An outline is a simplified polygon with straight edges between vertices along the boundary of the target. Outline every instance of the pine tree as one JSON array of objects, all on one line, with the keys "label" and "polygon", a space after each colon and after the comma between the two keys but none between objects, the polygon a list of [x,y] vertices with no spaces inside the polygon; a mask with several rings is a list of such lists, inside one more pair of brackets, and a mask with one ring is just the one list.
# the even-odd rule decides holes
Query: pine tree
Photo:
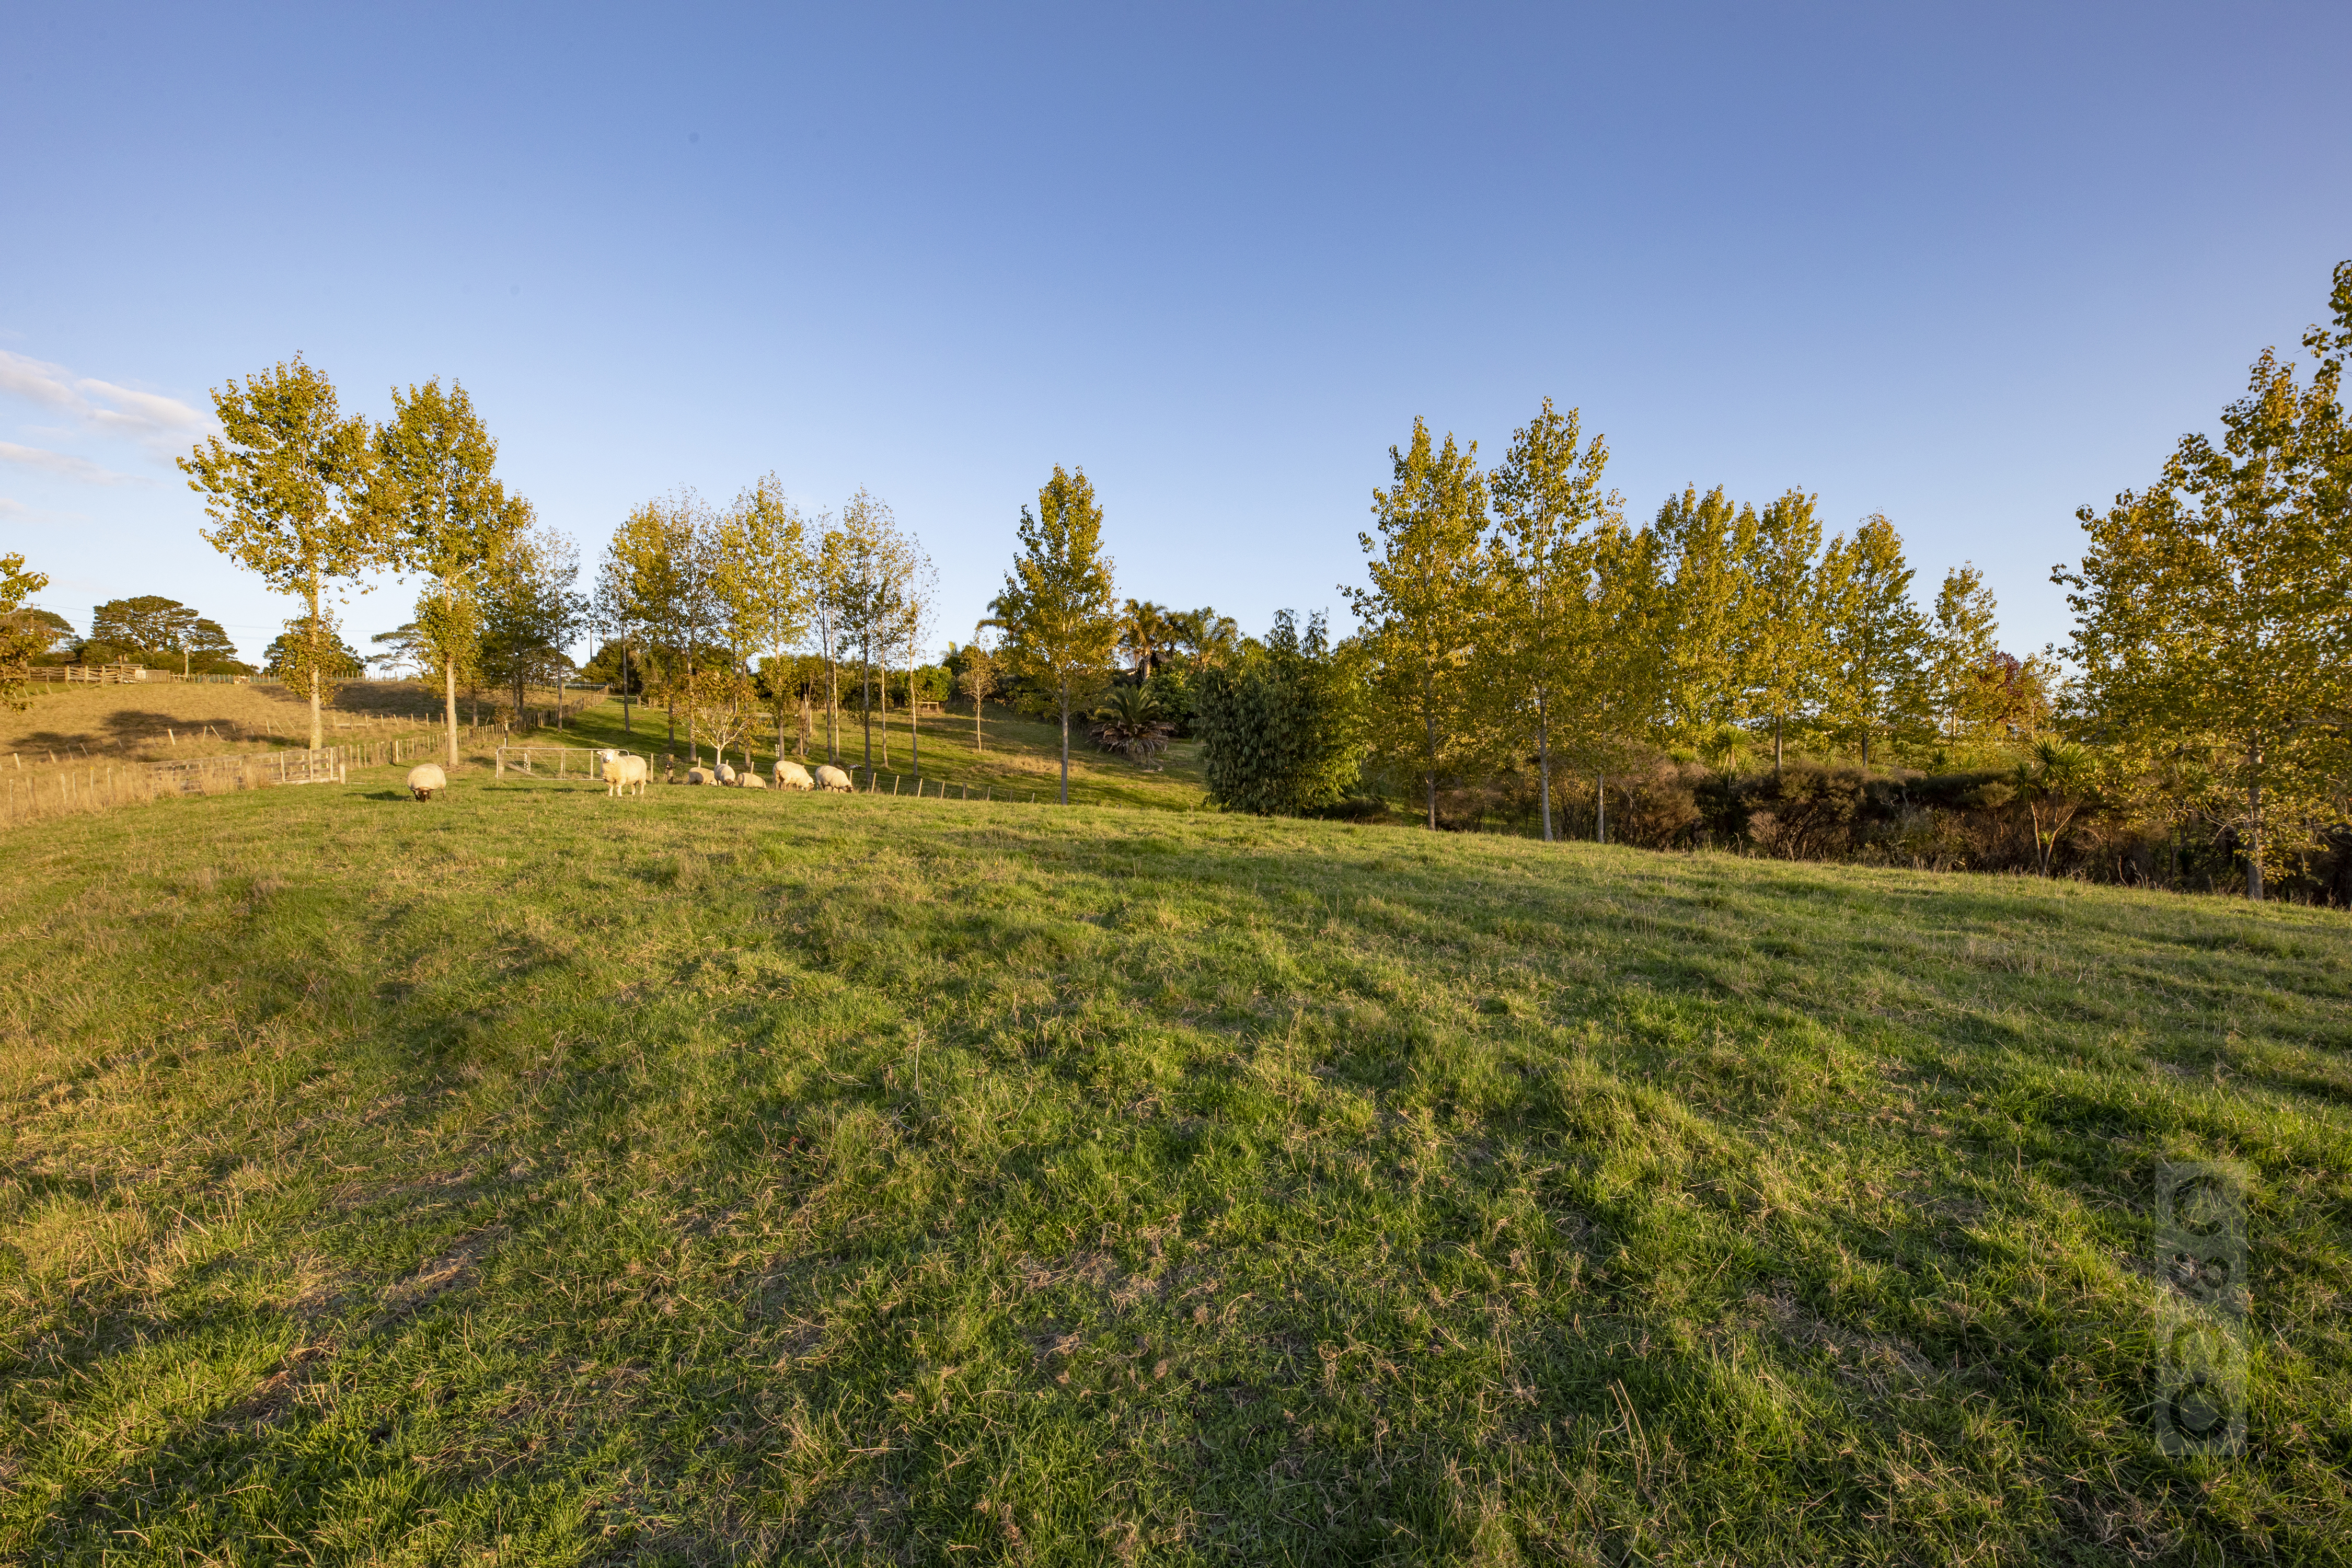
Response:
[{"label": "pine tree", "polygon": [[1341,586],[1360,623],[1370,670],[1371,750],[1421,774],[1428,826],[1437,828],[1437,784],[1475,751],[1485,706],[1476,659],[1492,563],[1484,545],[1488,492],[1475,465],[1475,445],[1461,451],[1450,433],[1441,448],[1433,447],[1425,423],[1417,417],[1409,448],[1391,447],[1392,484],[1372,498],[1379,535],[1360,533],[1360,546],[1371,557],[1369,587]]}]

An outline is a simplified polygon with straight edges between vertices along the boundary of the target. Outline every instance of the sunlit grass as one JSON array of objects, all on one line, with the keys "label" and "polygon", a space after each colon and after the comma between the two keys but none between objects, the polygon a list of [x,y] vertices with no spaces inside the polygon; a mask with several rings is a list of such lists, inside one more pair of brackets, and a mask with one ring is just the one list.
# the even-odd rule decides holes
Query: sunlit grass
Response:
[{"label": "sunlit grass", "polygon": [[[398,798],[390,774],[68,821],[13,842],[1,877],[0,1559],[86,1562],[796,1561],[2340,1562],[2352,1533],[2352,1354],[2341,1311],[2352,1278],[2352,936],[2338,915],[2042,883],[1891,873],[1174,813],[655,789],[640,801],[473,771],[429,806]],[[2150,1172],[2162,1157],[2231,1157],[2253,1176],[2252,1444],[2232,1461],[2164,1460],[2148,1444]]]}]

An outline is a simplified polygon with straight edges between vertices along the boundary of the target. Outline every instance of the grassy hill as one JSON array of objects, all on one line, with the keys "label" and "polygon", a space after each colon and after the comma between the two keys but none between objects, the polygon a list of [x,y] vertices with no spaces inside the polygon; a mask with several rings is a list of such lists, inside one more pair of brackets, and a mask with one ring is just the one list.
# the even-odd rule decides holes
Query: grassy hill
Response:
[{"label": "grassy hill", "polygon": [[[430,806],[403,800],[382,772],[362,783],[192,800],[55,824],[0,848],[0,1559],[33,1562],[2332,1562],[2352,1542],[2352,930],[2339,915],[2116,891],[1182,814],[671,789],[616,803],[592,787],[471,776]],[[2147,1261],[2154,1163],[2189,1156],[2236,1161],[2252,1190],[2252,1385],[2248,1450],[2234,1459],[2162,1458],[2146,1426],[2160,1282]]]}]

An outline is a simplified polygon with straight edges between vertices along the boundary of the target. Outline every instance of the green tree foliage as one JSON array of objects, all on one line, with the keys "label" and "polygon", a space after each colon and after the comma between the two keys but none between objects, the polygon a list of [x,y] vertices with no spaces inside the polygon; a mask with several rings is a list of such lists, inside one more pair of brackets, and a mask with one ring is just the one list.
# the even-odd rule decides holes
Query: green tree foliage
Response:
[{"label": "green tree foliage", "polygon": [[1787,727],[1811,715],[1826,695],[1831,665],[1824,617],[1825,597],[1820,577],[1822,532],[1812,497],[1792,489],[1767,507],[1759,517],[1738,611],[1745,637],[1744,681],[1753,714],[1771,726],[1775,772],[1781,768]]},{"label": "green tree foliage", "polygon": [[201,618],[194,609],[176,600],[151,595],[107,601],[94,607],[89,642],[106,646],[136,659],[169,658],[177,663]]},{"label": "green tree foliage", "polygon": [[[772,473],[738,497],[719,523],[712,562],[712,588],[719,607],[721,637],[729,646],[733,661],[755,668],[765,658],[782,658],[804,640],[813,618],[816,574],[807,521],[785,496],[777,477]],[[772,709],[778,757],[783,755],[785,712],[796,695],[783,681],[772,681],[763,689]]]},{"label": "green tree foliage", "polygon": [[[396,542],[383,512],[365,504],[375,458],[364,419],[341,416],[333,386],[299,358],[215,391],[213,403],[225,435],[208,437],[177,464],[204,500],[214,527],[201,531],[206,541],[259,575],[272,589],[300,597],[305,613],[291,623],[306,636],[325,639],[332,625],[324,601],[331,590],[395,561]],[[322,680],[333,659],[323,640],[300,661],[310,697],[311,747],[323,746]]]},{"label": "green tree foliage", "polygon": [[553,681],[571,671],[567,650],[582,633],[587,612],[586,601],[574,588],[579,570],[577,549],[567,537],[551,529],[526,525],[507,539],[484,584],[481,595],[481,661],[485,678],[511,689],[518,723],[524,712],[527,685],[535,681]]},{"label": "green tree foliage", "polygon": [[716,614],[710,586],[709,529],[705,509],[692,490],[682,490],[673,497],[646,502],[631,510],[613,535],[601,565],[595,598],[598,621],[625,642],[625,658],[634,649],[644,691],[664,704],[668,719],[668,743],[675,744],[677,709],[683,699],[688,707],[690,762],[696,758],[691,711],[698,668],[708,661],[708,647]]},{"label": "green tree foliage", "polygon": [[[2121,495],[2106,511],[2079,510],[2089,544],[2077,569],[2053,569],[2077,617],[2069,655],[2081,672],[2077,704],[2092,731],[2126,742],[2202,745],[2209,751],[2207,806],[2242,835],[2248,897],[2258,900],[2285,855],[2310,843],[2319,828],[2342,820],[2348,715],[2352,715],[2352,519],[2345,487],[2352,451],[2339,399],[2341,358],[2324,353],[2310,385],[2300,385],[2294,365],[2267,350],[2252,368],[2246,395],[2224,408],[2220,446],[2197,434],[2182,438],[2154,486]],[[2313,346],[2332,349],[2329,336],[2315,328]]]},{"label": "green tree foliage", "polygon": [[1869,765],[1874,742],[1915,739],[1926,730],[1927,700],[1922,670],[1927,641],[1925,619],[1910,593],[1914,572],[1906,560],[1900,536],[1883,513],[1865,518],[1850,539],[1836,542],[1823,563],[1821,621],[1826,652],[1824,717],[1833,738],[1858,746],[1862,764]]},{"label": "green tree foliage", "polygon": [[1488,558],[1484,545],[1488,492],[1475,464],[1475,445],[1460,450],[1450,433],[1440,448],[1433,443],[1426,424],[1417,417],[1409,447],[1390,449],[1393,482],[1372,498],[1378,534],[1360,533],[1360,545],[1370,559],[1369,586],[1341,586],[1360,622],[1370,666],[1370,744],[1373,753],[1422,778],[1429,828],[1436,829],[1438,784],[1476,754],[1485,694],[1478,679],[1477,646],[1488,585]]},{"label": "green tree foliage", "polygon": [[1047,695],[1059,714],[1062,731],[1060,802],[1067,804],[1069,720],[1076,700],[1097,683],[1111,658],[1120,628],[1110,560],[1102,551],[1102,510],[1082,468],[1068,474],[1057,464],[1050,479],[1041,488],[1035,514],[1024,507],[1018,531],[1020,552],[991,609],[991,620],[1003,631],[1003,661],[1015,677],[1032,683]]},{"label": "green tree foliage", "polygon": [[299,617],[289,621],[266,651],[263,674],[283,681],[290,688],[331,695],[336,686],[360,677],[364,670],[362,657],[341,638],[340,629],[331,620],[323,626],[315,626]]},{"label": "green tree foliage", "polygon": [[21,552],[0,555],[0,702],[17,711],[30,707],[28,661],[47,650],[54,639],[54,629],[39,617],[47,614],[31,608],[26,600],[47,586],[47,575],[27,570]]},{"label": "green tree foliage", "polygon": [[1211,799],[1224,809],[1270,816],[1303,814],[1338,804],[1359,781],[1363,757],[1361,660],[1352,652],[1330,647],[1322,616],[1311,616],[1302,634],[1291,611],[1279,612],[1266,638],[1235,659],[1204,667],[1199,679],[1195,720]]},{"label": "green tree foliage", "polygon": [[949,658],[956,687],[971,701],[974,720],[974,753],[984,751],[982,718],[984,701],[996,691],[999,674],[997,660],[986,646],[976,639],[960,649],[950,645]]},{"label": "green tree foliage", "polygon": [[1139,681],[1149,684],[1160,661],[1171,651],[1178,634],[1171,611],[1155,602],[1128,598],[1120,605],[1118,647],[1128,658]]},{"label": "green tree foliage", "polygon": [[1752,507],[1735,507],[1719,486],[1702,496],[1692,487],[1664,503],[1649,532],[1656,594],[1650,635],[1657,653],[1657,727],[1663,737],[1705,749],[1720,744],[1731,729],[1749,717],[1742,666],[1746,637],[1741,616],[1754,560],[1758,521]]},{"label": "green tree foliage", "polygon": [[417,660],[423,672],[444,689],[447,765],[456,767],[458,758],[457,686],[473,673],[480,659],[484,614],[481,602],[497,563],[531,518],[527,502],[509,494],[493,474],[498,451],[460,383],[444,392],[436,378],[404,392],[393,388],[394,417],[374,434],[375,466],[369,502],[396,539],[400,563],[431,580],[416,608]]},{"label": "green tree foliage", "polygon": [[1538,767],[1541,831],[1547,843],[1553,838],[1552,773],[1554,729],[1565,716],[1591,737],[1590,719],[1609,705],[1612,668],[1611,609],[1598,567],[1609,534],[1622,531],[1622,500],[1602,488],[1608,449],[1598,434],[1580,447],[1580,411],[1559,414],[1547,397],[1538,416],[1517,433],[1502,464],[1489,478],[1496,526],[1492,605],[1483,662],[1508,721],[1533,741]]},{"label": "green tree foliage", "polygon": [[1979,569],[1969,563],[1947,572],[1925,634],[1924,670],[1931,717],[1937,736],[1948,749],[1977,741],[2000,721],[2001,716],[1990,696],[1995,683],[1987,679],[1999,655],[1997,603]]}]

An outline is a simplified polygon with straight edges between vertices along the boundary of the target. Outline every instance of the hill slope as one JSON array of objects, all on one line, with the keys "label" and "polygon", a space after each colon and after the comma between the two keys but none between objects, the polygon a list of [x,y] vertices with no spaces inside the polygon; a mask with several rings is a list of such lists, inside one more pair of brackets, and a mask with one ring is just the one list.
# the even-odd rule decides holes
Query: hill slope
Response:
[{"label": "hill slope", "polygon": [[[1,875],[0,1557],[45,1561],[842,1560],[1496,1562],[2344,1560],[2352,1533],[2352,1350],[2340,1312],[2352,1279],[2352,929],[2336,916],[2108,891],[1184,815],[666,790],[627,804],[548,783],[472,784],[422,807],[377,778],[160,805],[12,839]],[[2150,1448],[2149,1173],[2159,1157],[2235,1158],[2253,1177],[2253,1395],[2243,1458],[2174,1462]]]}]

